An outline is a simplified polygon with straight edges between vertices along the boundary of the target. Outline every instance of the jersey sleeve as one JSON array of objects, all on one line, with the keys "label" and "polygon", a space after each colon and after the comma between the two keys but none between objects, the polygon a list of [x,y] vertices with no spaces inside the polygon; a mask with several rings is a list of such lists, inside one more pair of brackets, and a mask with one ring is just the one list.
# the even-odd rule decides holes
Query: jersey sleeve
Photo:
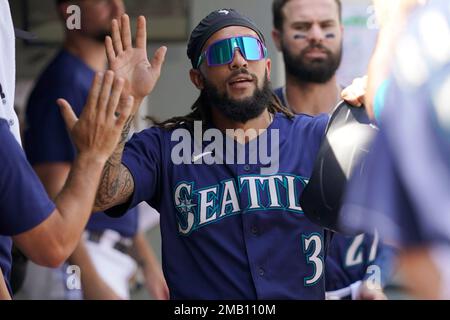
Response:
[{"label": "jersey sleeve", "polygon": [[377,252],[375,260],[371,261],[369,265],[367,266],[366,273],[363,280],[370,280],[373,275],[370,266],[376,266],[380,272],[380,284],[383,289],[391,280],[394,274],[395,268],[395,263],[398,250],[392,246],[380,241],[377,246]]},{"label": "jersey sleeve", "polygon": [[310,129],[311,134],[311,138],[310,139],[312,147],[313,145],[313,150],[318,152],[319,149],[324,139],[325,135],[328,125],[330,119],[330,115],[326,113],[323,113],[311,118],[313,119],[310,123],[311,131]]},{"label": "jersey sleeve", "polygon": [[163,146],[164,146],[162,129],[156,128],[151,128],[134,135],[126,145],[123,155],[122,164],[127,167],[131,174],[134,182],[134,191],[129,201],[122,205],[117,206],[105,211],[107,215],[114,217],[122,216],[128,210],[136,206],[141,202],[146,201],[152,206],[154,200],[157,196],[161,183],[161,176],[163,152]]},{"label": "jersey sleeve", "polygon": [[38,178],[27,161],[22,150],[10,132],[6,121],[0,119],[0,139],[2,143],[0,147],[0,159],[1,163],[0,170],[0,235],[13,236],[21,233],[33,228],[49,217],[56,207],[49,198]]},{"label": "jersey sleeve", "polygon": [[87,93],[74,82],[69,84],[67,80],[62,83],[56,84],[51,80],[52,86],[44,81],[35,88],[28,102],[26,117],[27,126],[24,137],[25,142],[24,146],[28,159],[32,165],[51,162],[73,162],[76,154],[76,150],[71,140],[69,135],[59,107],[55,101],[59,98],[64,98],[69,102],[77,115],[80,115],[86,99]]},{"label": "jersey sleeve", "polygon": [[332,256],[327,256],[325,263],[325,273],[326,271],[325,280],[326,292],[334,291],[345,288],[349,287],[352,283],[352,282],[348,275],[344,271],[344,270],[337,260]]},{"label": "jersey sleeve", "polygon": [[[371,280],[376,279],[383,288],[391,279],[393,272],[393,265],[395,257],[395,249],[379,240],[378,235],[362,234],[355,236],[345,236],[341,234],[335,234],[331,242],[329,249],[329,255],[326,257],[332,259],[335,265],[330,268],[326,269],[327,291],[332,291],[350,287],[356,283],[365,280]],[[339,282],[335,280],[338,273],[346,274],[346,278],[341,277]]]}]

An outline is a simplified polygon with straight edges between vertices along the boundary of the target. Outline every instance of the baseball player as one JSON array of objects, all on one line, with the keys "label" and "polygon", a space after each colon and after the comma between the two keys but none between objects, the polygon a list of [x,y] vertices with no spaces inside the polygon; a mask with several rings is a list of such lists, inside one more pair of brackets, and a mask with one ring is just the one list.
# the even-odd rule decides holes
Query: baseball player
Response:
[{"label": "baseball player", "polygon": [[[114,0],[106,3],[91,1],[84,2],[79,4],[83,27],[79,30],[66,30],[64,45],[39,77],[27,103],[26,118],[27,125],[24,136],[24,147],[28,159],[51,197],[57,195],[63,186],[75,155],[76,151],[65,128],[63,120],[56,106],[56,97],[64,97],[71,105],[77,114],[81,113],[87,99],[89,88],[96,71],[104,70],[107,62],[103,42],[111,27],[111,20],[122,15],[124,11],[123,0]],[[130,291],[129,287],[130,279],[137,273],[138,265],[142,268],[146,286],[154,298],[163,299],[168,297],[168,291],[158,263],[142,232],[138,232],[138,209],[136,208],[120,219],[111,218],[102,213],[92,215],[87,225],[85,234],[70,259],[69,263],[80,267],[81,273],[82,292],[67,289],[65,276],[67,264],[58,269],[49,269],[29,264],[28,268],[29,276],[24,283],[23,292],[28,298],[45,298],[56,299],[81,298],[81,292],[85,299],[129,299]],[[66,0],[57,0],[58,15],[64,23],[68,17],[66,12],[70,2]]]},{"label": "baseball player", "polygon": [[[0,56],[1,90],[0,127],[0,139],[2,143],[0,149],[0,227],[0,269],[2,273],[0,289],[3,293],[5,284],[8,290],[8,294],[1,293],[4,297],[9,298],[11,291],[9,280],[11,265],[11,249],[12,241],[33,261],[40,264],[51,266],[59,265],[73,250],[80,237],[89,216],[101,171],[105,162],[119,140],[121,131],[130,113],[133,99],[128,100],[125,95],[119,110],[117,109],[124,82],[119,79],[114,80],[114,73],[110,72],[96,78],[84,113],[77,119],[65,101],[60,101],[67,126],[79,152],[64,189],[53,203],[48,198],[43,187],[29,165],[19,144],[18,128],[14,129],[18,124],[14,119],[12,106],[14,105],[13,92],[15,74],[14,69],[14,43],[13,28],[8,1],[0,0],[0,38],[6,51]],[[114,118],[116,110],[121,114]]]},{"label": "baseball player", "polygon": [[[192,65],[190,76],[192,82],[201,92],[189,115],[171,119],[134,135],[126,145],[122,143],[108,162],[97,195],[95,207],[117,217],[144,200],[161,212],[161,223],[163,268],[172,299],[325,299],[324,266],[324,230],[308,221],[297,201],[310,174],[329,116],[325,114],[315,117],[304,115],[295,116],[279,104],[270,87],[271,60],[267,58],[264,36],[251,20],[232,9],[222,9],[213,12],[203,19],[191,33],[187,53]],[[111,68],[127,79],[127,89],[136,99],[135,111],[140,100],[152,91],[158,79],[166,48],[159,48],[150,62],[146,58],[145,18],[139,17],[135,48],[132,47],[128,17],[123,16],[120,29],[114,20],[112,38],[106,38],[106,49]],[[259,155],[252,162],[253,146],[266,143],[272,162]],[[241,134],[249,129],[259,130],[259,135],[251,137]],[[216,141],[215,147],[209,146],[212,140]],[[242,129],[239,133],[228,129]]]},{"label": "baseball player", "polygon": [[0,151],[0,207],[0,266],[10,293],[9,276],[11,264],[11,245],[13,240],[19,249],[37,264],[56,267],[64,261],[74,249],[89,217],[95,193],[103,166],[120,138],[120,133],[131,110],[132,99],[128,100],[126,107],[122,106],[119,117],[115,116],[124,81],[114,78],[114,73],[110,71],[103,76],[99,76],[95,79],[92,91],[85,110],[78,121],[66,101],[60,101],[66,122],[79,152],[65,186],[53,203],[48,197],[41,183],[26,160],[24,153],[10,131],[7,121],[0,118],[0,137],[2,144]]},{"label": "baseball player", "polygon": [[[400,247],[399,267],[405,278],[405,284],[419,297],[431,299],[450,299],[450,270],[449,266],[450,256],[450,222],[449,213],[450,171],[448,163],[450,153],[448,117],[449,101],[450,50],[448,46],[450,31],[450,8],[448,1],[432,0],[426,6],[417,8],[409,14],[410,9],[397,12],[396,20],[408,21],[404,29],[389,42],[379,42],[375,54],[379,57],[390,50],[392,59],[387,68],[383,68],[384,74],[376,74],[376,60],[372,61],[372,73],[368,74],[378,80],[387,76],[387,81],[378,86],[373,102],[374,112],[380,122],[380,132],[366,160],[367,174],[354,180],[350,186],[346,203],[342,211],[342,226],[362,231],[376,226],[382,237]],[[392,32],[390,24],[381,29],[385,37]]]},{"label": "baseball player", "polygon": [[[285,86],[274,90],[281,102],[296,114],[303,114],[316,115],[323,112],[330,113],[340,100],[341,87],[337,84],[336,71],[341,63],[343,28],[341,21],[341,2],[336,0],[275,0],[272,6],[274,21],[273,39],[278,49],[282,52],[285,64],[286,82]],[[380,299],[386,298],[380,290],[369,290],[363,283],[371,274],[367,272],[369,265],[378,265],[382,270],[384,284],[390,273],[386,264],[393,253],[391,249],[380,243],[377,237],[363,234],[355,237],[334,234],[328,252],[326,263],[326,284],[329,295],[335,298],[337,293],[345,293],[344,297]]]}]

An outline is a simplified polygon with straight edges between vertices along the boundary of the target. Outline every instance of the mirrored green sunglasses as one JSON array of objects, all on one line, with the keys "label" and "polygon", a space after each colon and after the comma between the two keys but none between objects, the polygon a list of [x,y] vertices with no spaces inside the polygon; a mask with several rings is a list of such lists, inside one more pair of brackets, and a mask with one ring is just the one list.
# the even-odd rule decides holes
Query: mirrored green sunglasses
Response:
[{"label": "mirrored green sunglasses", "polygon": [[236,37],[232,37],[220,40],[211,44],[201,55],[198,60],[197,67],[198,69],[205,59],[209,67],[210,66],[218,66],[228,64],[234,59],[236,49],[239,49],[244,58],[249,61],[257,61],[267,57],[267,50],[263,43],[258,38],[250,36],[240,36]]}]

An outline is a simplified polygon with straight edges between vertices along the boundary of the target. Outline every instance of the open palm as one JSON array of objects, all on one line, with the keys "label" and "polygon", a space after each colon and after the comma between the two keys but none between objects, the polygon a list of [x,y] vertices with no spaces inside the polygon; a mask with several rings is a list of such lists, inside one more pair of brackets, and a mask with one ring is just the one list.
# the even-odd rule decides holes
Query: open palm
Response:
[{"label": "open palm", "polygon": [[125,79],[125,84],[123,92],[123,96],[127,96],[132,95],[137,101],[141,101],[144,97],[151,93],[155,86],[159,78],[167,49],[166,47],[160,47],[155,53],[152,59],[149,61],[147,55],[147,49],[146,42],[147,38],[146,29],[146,20],[142,15],[138,19],[136,37],[136,47],[133,47],[131,34],[130,21],[128,15],[122,15],[119,27],[119,22],[115,18],[112,23],[112,37],[107,37],[105,42],[109,65],[109,68],[114,71],[117,76]]}]

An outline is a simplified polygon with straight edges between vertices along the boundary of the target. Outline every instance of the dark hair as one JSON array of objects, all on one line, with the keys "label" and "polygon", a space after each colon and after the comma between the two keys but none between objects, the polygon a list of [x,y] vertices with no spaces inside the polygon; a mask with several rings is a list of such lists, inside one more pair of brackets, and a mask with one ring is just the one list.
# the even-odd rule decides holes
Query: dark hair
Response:
[{"label": "dark hair", "polygon": [[[211,120],[210,107],[204,103],[205,99],[202,92],[191,108],[192,112],[184,116],[174,117],[162,122],[157,121],[154,117],[147,117],[147,119],[154,123],[158,127],[160,127],[169,130],[177,128],[182,126],[187,128],[189,130],[193,128],[194,121],[198,121],[207,122]],[[281,102],[277,96],[273,92],[272,96],[272,100],[268,107],[268,111],[273,114],[278,113],[283,113],[286,117],[290,119],[294,118],[294,114],[290,110],[283,106]]]},{"label": "dark hair", "polygon": [[[283,7],[291,0],[274,0],[272,4],[273,24],[274,28],[278,30],[282,30],[283,26],[283,21],[284,19],[282,11]],[[338,7],[339,21],[342,21],[342,5],[341,0],[335,0],[336,3]]]}]

